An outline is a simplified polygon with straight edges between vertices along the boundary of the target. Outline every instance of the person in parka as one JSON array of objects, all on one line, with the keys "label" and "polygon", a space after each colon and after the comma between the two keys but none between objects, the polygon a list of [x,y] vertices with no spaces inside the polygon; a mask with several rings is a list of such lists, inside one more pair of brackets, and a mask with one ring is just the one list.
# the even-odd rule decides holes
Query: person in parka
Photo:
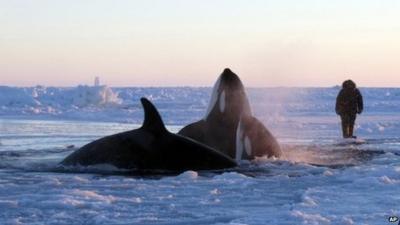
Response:
[{"label": "person in parka", "polygon": [[343,138],[356,138],[356,136],[353,136],[354,125],[356,118],[356,114],[361,114],[363,110],[363,99],[360,91],[356,88],[356,84],[351,80],[347,80],[343,82],[342,87],[336,99],[336,105],[335,109],[336,113],[340,116],[341,120],[342,130],[343,134]]}]

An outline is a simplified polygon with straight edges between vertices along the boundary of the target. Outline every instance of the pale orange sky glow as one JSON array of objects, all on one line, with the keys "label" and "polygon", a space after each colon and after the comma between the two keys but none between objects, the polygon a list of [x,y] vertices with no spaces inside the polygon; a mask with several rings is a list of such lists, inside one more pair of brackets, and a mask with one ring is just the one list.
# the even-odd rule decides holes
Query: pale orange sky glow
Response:
[{"label": "pale orange sky glow", "polygon": [[351,78],[360,86],[400,87],[400,66],[398,62],[400,55],[400,3],[396,1],[256,1],[232,0],[210,1],[159,0],[147,1],[0,1],[0,85],[21,86],[30,86],[39,84],[51,86],[73,86],[79,84],[92,84],[95,76],[99,76],[102,82],[112,86],[210,86],[226,66],[238,74],[247,86],[331,86],[339,84],[345,79]]}]

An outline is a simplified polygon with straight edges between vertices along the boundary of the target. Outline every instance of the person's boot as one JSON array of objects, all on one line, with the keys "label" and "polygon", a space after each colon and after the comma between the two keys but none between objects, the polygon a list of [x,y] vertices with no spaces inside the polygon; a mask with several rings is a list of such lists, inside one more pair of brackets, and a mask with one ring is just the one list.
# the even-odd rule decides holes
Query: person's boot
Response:
[{"label": "person's boot", "polygon": [[349,137],[348,130],[348,126],[346,124],[342,124],[342,128],[343,138],[348,138]]},{"label": "person's boot", "polygon": [[354,124],[350,125],[349,126],[349,136],[350,138],[354,138],[354,139],[358,137],[354,136],[353,137]]}]

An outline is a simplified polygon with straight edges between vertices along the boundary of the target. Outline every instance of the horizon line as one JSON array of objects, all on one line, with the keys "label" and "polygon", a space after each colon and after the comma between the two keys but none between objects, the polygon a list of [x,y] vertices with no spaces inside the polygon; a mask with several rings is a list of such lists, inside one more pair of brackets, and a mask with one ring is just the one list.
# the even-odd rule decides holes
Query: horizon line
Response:
[{"label": "horizon line", "polygon": [[[212,85],[208,86],[200,85],[167,85],[161,86],[149,85],[145,85],[139,86],[141,85],[125,86],[113,86],[105,84],[102,84],[98,86],[104,86],[112,88],[211,88],[214,86]],[[247,88],[253,89],[274,88],[337,88],[337,87],[341,88],[341,85],[335,85],[327,86],[329,85],[317,86],[290,86],[279,85],[275,86],[248,86],[244,88],[248,89]],[[68,86],[48,85],[44,85],[38,84],[29,86],[21,85],[6,85],[0,84],[0,87],[23,88],[43,87],[58,88],[72,88],[80,86],[84,86],[95,87],[94,85],[88,84],[79,84],[72,86]],[[400,88],[400,86],[357,86],[357,88]]]}]

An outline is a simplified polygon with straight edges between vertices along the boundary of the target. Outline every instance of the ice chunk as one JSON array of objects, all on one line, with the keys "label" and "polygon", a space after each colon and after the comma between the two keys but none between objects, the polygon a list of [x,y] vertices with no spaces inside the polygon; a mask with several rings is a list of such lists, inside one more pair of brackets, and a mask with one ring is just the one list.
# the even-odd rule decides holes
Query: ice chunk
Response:
[{"label": "ice chunk", "polygon": [[96,86],[92,87],[88,86],[78,86],[76,90],[73,93],[72,101],[74,105],[81,107],[83,107],[91,105],[97,105],[116,104],[120,104],[121,100],[118,98],[118,94],[114,93],[111,88],[110,88],[106,86]]}]

